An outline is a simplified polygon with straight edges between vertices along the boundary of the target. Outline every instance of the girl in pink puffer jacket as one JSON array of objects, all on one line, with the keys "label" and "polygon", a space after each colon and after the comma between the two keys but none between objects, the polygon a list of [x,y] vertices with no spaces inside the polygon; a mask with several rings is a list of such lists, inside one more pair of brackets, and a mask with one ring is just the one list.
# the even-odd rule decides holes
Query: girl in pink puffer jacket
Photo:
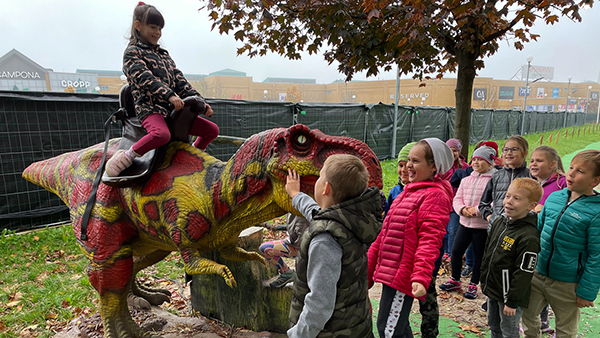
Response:
[{"label": "girl in pink puffer jacket", "polygon": [[383,286],[377,323],[379,337],[402,337],[407,333],[412,333],[408,320],[413,298],[424,300],[427,288],[430,284],[435,261],[439,255],[440,249],[451,209],[452,188],[448,181],[438,177],[447,172],[452,165],[453,159],[452,152],[446,144],[437,138],[429,138],[419,141],[410,151],[407,164],[410,183],[406,185],[405,189],[393,202],[384,221],[383,227],[377,239],[371,246],[368,253],[368,269],[369,287],[375,282],[381,282]]}]

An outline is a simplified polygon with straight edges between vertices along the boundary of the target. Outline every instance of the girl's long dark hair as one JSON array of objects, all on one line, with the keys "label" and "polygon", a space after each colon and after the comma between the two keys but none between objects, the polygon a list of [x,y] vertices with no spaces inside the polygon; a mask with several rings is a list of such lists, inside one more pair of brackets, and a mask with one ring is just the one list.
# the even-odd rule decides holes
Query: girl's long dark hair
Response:
[{"label": "girl's long dark hair", "polygon": [[134,25],[135,21],[139,21],[140,23],[148,25],[151,24],[157,25],[163,28],[165,23],[162,15],[154,6],[146,4],[139,4],[134,10],[132,21],[131,31],[131,35],[129,39],[131,44],[136,44],[140,41],[145,42],[142,38],[139,32]]}]

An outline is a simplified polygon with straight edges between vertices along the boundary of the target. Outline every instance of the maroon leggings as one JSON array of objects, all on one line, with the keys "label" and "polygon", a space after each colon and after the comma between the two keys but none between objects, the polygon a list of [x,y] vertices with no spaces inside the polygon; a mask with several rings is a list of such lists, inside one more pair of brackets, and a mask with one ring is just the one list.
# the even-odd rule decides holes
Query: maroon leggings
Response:
[{"label": "maroon leggings", "polygon": [[[133,149],[137,154],[142,155],[153,149],[155,149],[169,142],[171,135],[164,117],[160,114],[156,113],[152,113],[145,118],[141,123],[148,133],[133,145]],[[215,123],[198,116],[191,126],[188,133],[198,137],[194,143],[197,148],[204,150],[219,134],[219,128]]]}]

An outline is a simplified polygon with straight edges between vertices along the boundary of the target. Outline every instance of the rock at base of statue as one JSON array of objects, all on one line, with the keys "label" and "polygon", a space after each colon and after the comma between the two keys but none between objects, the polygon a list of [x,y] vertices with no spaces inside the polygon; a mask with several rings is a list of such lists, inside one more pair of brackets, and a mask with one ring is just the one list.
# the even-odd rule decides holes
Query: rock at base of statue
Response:
[{"label": "rock at base of statue", "polygon": [[[233,262],[222,258],[217,251],[201,253],[201,255],[216,262],[227,266],[231,271],[237,283],[237,287],[231,288],[227,286],[222,277],[215,275],[198,275],[192,276],[192,282],[190,287],[192,308],[206,317],[216,319],[235,327],[245,327],[253,331],[287,332],[288,327],[288,318],[292,294],[291,283],[280,289],[272,289],[263,281],[268,280],[278,274],[277,269],[271,265],[265,266],[258,261]],[[250,227],[241,233],[238,240],[238,246],[248,251],[258,251],[258,247],[262,244],[262,227]]]}]

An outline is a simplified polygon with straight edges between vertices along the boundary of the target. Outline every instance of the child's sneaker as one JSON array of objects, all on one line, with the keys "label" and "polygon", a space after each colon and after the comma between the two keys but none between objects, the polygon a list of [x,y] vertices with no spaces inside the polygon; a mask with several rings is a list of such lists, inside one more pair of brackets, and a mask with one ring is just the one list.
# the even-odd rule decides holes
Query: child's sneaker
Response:
[{"label": "child's sneaker", "polygon": [[448,281],[440,285],[439,286],[440,289],[444,291],[460,290],[461,288],[461,281],[457,281],[455,280],[451,277]]},{"label": "child's sneaker", "polygon": [[541,332],[544,333],[550,332],[552,329],[550,328],[549,321],[541,321]]},{"label": "child's sneaker", "polygon": [[131,149],[128,150],[119,150],[108,160],[106,164],[106,169],[105,171],[108,177],[116,177],[124,170],[129,167],[132,163],[134,158],[141,156]]},{"label": "child's sneaker", "polygon": [[444,261],[450,261],[450,255],[448,253],[444,253],[442,259]]},{"label": "child's sneaker", "polygon": [[468,285],[467,292],[465,292],[464,297],[468,299],[476,299],[477,297],[478,289],[477,285],[471,283]]},{"label": "child's sneaker", "polygon": [[461,273],[461,277],[470,277],[473,272],[473,267],[466,265],[464,269],[463,269]]},{"label": "child's sneaker", "polygon": [[274,281],[269,284],[271,288],[276,288],[274,289],[283,288],[288,282],[292,281],[295,276],[295,270],[290,270],[290,272],[286,273],[280,273],[279,277]]}]

